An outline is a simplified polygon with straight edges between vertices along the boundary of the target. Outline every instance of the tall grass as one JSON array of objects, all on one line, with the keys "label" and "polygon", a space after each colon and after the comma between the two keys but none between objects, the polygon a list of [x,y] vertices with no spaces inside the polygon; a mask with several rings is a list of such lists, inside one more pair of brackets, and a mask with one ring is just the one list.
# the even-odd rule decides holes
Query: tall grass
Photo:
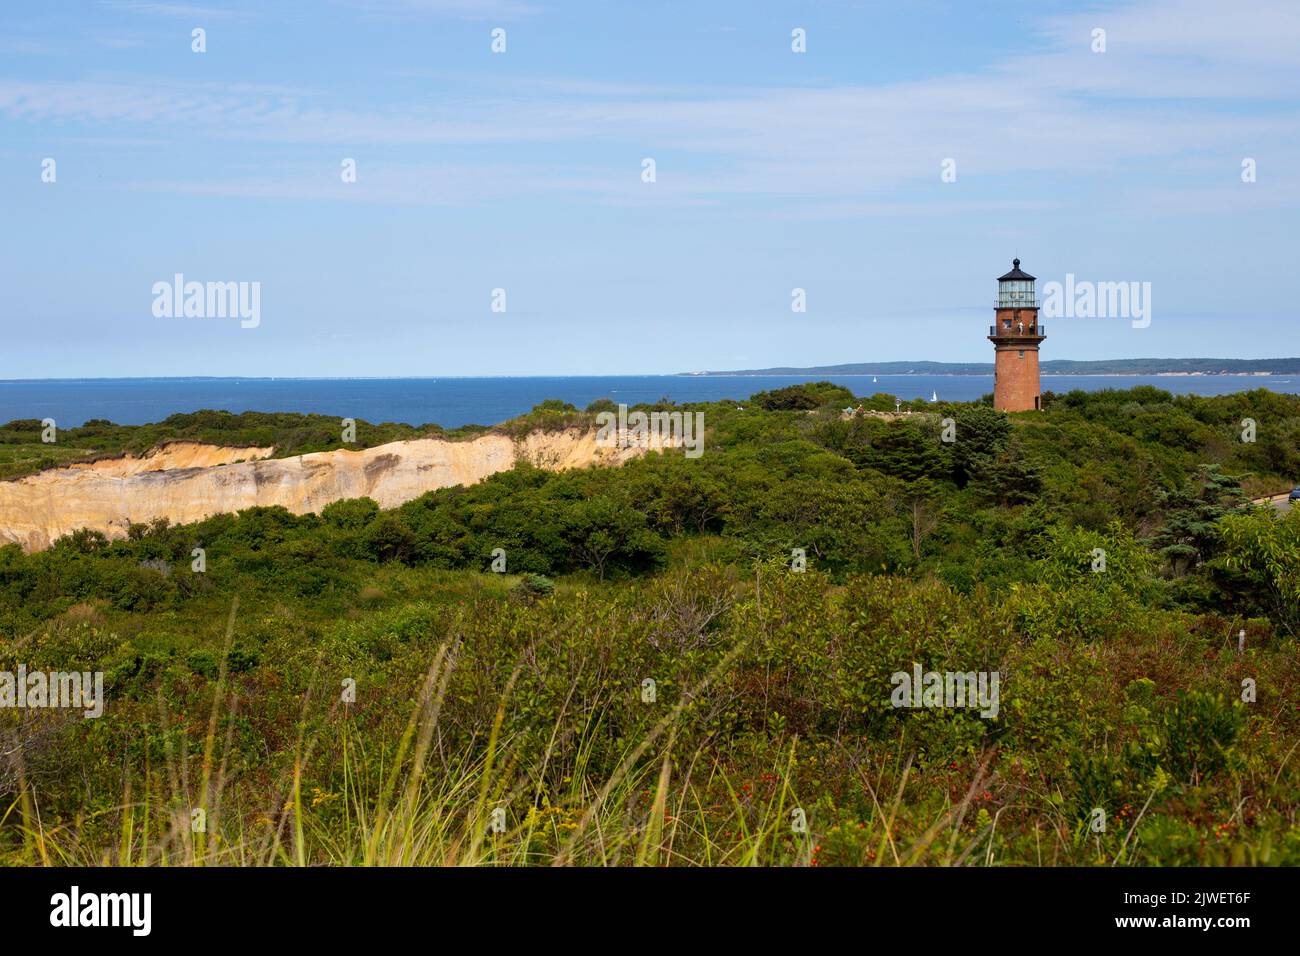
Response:
[{"label": "tall grass", "polygon": [[[504,729],[518,667],[505,683],[486,742],[448,751],[438,734],[451,676],[459,663],[460,641],[452,636],[437,647],[391,757],[371,757],[374,746],[347,702],[331,702],[329,718],[340,723],[341,794],[303,794],[303,779],[327,742],[306,718],[328,684],[318,679],[303,700],[290,773],[261,792],[231,787],[232,732],[240,701],[228,682],[228,662],[236,627],[238,599],[225,622],[225,653],[215,682],[197,769],[186,745],[169,746],[163,768],[145,767],[139,793],[125,771],[120,804],[100,814],[117,817],[117,836],[110,845],[83,841],[89,818],[56,825],[43,819],[36,792],[24,777],[20,750],[15,752],[19,793],[0,818],[0,830],[13,826],[22,836],[18,862],[33,865],[170,866],[620,866],[750,866],[818,864],[817,825],[800,828],[797,817],[809,818],[791,781],[798,739],[791,738],[764,778],[775,782],[762,796],[734,779],[703,745],[684,753],[677,734],[691,702],[729,670],[746,645],[739,642],[646,733],[630,743],[614,771],[602,779],[580,772],[554,800],[543,785],[577,684],[572,685],[540,759],[532,759]],[[967,817],[970,801],[986,781],[988,756],[977,765],[963,800],[947,804],[923,829],[899,823],[912,780],[910,757],[892,771],[855,762],[859,783],[870,796],[873,810],[853,836],[861,865],[992,864],[995,824],[972,828]],[[598,713],[568,745],[580,758],[604,729]],[[886,777],[899,780],[893,793],[880,793]],[[1059,826],[1048,830],[1068,850]],[[157,706],[165,720],[167,703],[160,693]]]}]

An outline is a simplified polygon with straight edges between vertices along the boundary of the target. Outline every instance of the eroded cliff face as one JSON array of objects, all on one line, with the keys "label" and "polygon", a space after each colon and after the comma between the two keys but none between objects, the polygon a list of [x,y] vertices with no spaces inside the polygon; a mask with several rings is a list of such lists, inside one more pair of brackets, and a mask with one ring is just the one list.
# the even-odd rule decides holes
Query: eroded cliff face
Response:
[{"label": "eroded cliff face", "polygon": [[332,501],[369,496],[388,509],[437,488],[473,484],[522,460],[553,470],[622,463],[647,449],[597,447],[595,432],[571,429],[560,432],[535,432],[519,440],[494,433],[466,441],[423,439],[396,442],[359,451],[339,450],[270,460],[271,448],[229,448],[185,442],[171,443],[138,457],[130,456],[52,469],[11,481],[0,481],[0,543],[19,543],[27,552],[47,548],[54,540],[81,527],[99,531],[111,538],[124,537],[129,525],[165,517],[175,524],[194,522],[216,514],[257,506],[282,506],[297,514],[317,512]]},{"label": "eroded cliff face", "polygon": [[98,475],[122,477],[148,471],[209,467],[266,458],[273,453],[274,447],[231,447],[184,441],[175,441],[154,448],[141,455],[127,455],[68,465],[68,470],[91,471]]}]

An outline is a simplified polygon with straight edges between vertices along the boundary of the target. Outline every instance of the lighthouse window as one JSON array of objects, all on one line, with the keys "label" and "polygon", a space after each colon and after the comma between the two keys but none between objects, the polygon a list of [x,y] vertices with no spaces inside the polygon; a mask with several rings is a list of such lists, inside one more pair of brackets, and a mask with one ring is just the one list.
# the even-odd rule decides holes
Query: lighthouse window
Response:
[{"label": "lighthouse window", "polygon": [[1019,350],[1018,354],[1019,358],[1024,358],[1025,354],[1024,350]]}]

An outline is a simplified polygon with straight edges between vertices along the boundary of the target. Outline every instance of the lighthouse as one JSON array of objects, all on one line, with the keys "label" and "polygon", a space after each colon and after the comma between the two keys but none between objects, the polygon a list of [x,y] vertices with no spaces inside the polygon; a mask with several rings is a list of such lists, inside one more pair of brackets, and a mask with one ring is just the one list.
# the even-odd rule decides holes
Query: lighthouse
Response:
[{"label": "lighthouse", "polygon": [[1020,260],[1015,258],[1010,271],[998,278],[998,294],[995,306],[995,324],[989,328],[989,338],[995,346],[995,372],[994,405],[997,410],[1012,412],[1037,410],[1041,407],[1038,347],[1045,337],[1045,330],[1038,322],[1039,305],[1034,288],[1035,277],[1020,269]]}]

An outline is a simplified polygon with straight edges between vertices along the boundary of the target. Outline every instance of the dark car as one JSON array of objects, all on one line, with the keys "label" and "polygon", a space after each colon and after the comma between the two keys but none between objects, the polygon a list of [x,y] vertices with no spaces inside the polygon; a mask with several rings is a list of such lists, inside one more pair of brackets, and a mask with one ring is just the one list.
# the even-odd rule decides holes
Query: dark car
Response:
[{"label": "dark car", "polygon": [[1289,495],[1288,500],[1293,502],[1296,501],[1300,501],[1300,486],[1292,489]]}]

